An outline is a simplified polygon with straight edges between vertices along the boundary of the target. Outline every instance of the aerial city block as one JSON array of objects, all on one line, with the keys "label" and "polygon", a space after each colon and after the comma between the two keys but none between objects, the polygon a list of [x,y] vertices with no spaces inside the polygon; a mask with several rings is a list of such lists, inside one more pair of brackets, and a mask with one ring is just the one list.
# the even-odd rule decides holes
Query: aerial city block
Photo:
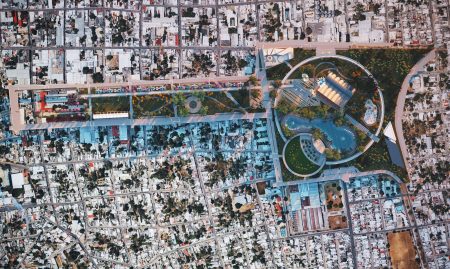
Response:
[{"label": "aerial city block", "polygon": [[0,0],[0,269],[250,269],[450,269],[450,64],[450,0],[38,0]]}]

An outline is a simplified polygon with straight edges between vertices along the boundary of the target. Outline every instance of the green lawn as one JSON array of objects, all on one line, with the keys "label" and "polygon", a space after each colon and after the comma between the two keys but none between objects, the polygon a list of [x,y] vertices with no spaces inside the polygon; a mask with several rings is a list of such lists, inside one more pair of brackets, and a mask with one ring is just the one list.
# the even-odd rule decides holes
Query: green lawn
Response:
[{"label": "green lawn", "polygon": [[241,90],[234,91],[230,91],[230,93],[237,102],[244,108],[248,108],[250,105],[250,94],[248,90],[249,89],[239,89]]},{"label": "green lawn", "polygon": [[127,96],[121,96],[119,97],[109,97],[101,98],[103,97],[97,98],[92,98],[92,109],[94,113],[120,112],[129,112],[130,108],[129,97]]},{"label": "green lawn", "polygon": [[282,176],[283,181],[285,182],[289,181],[298,180],[299,178],[299,177],[291,173],[286,167],[281,157],[279,160],[281,168]]},{"label": "green lawn", "polygon": [[275,136],[277,144],[278,152],[278,154],[282,154],[283,149],[285,144],[285,142],[282,138],[279,132],[277,127],[276,126],[275,117],[273,120],[273,125],[275,129]]},{"label": "green lawn", "polygon": [[319,167],[308,159],[302,151],[299,138],[294,138],[296,139],[291,140],[286,147],[285,156],[286,163],[289,168],[293,171],[299,174],[308,174],[312,173],[318,169]]},{"label": "green lawn", "polygon": [[[239,110],[237,110],[237,106],[227,97],[225,93],[221,92],[208,92],[206,95],[205,99],[202,101],[202,105],[208,107],[208,115],[213,115],[217,113],[239,112]],[[212,98],[216,99],[215,100],[211,99]]]},{"label": "green lawn", "polygon": [[391,162],[388,150],[383,137],[378,143],[374,143],[367,151],[355,160],[352,161],[345,165],[349,165],[354,166],[362,171],[368,171],[381,169],[384,170],[388,170],[394,173],[398,176],[404,180],[407,180],[407,175],[405,170],[395,165]]},{"label": "green lawn", "polygon": [[170,95],[148,95],[144,96],[134,96],[132,101],[133,103],[133,107],[134,117],[137,118],[156,116],[160,116],[164,115],[169,116],[173,115],[173,110],[171,102],[171,98]]},{"label": "green lawn", "polygon": [[[267,78],[269,80],[282,80],[287,73],[291,69],[285,63],[281,63],[281,64],[271,67],[266,70]],[[294,48],[294,58],[289,61],[289,63],[293,66],[294,66],[304,60],[311,57],[316,55],[316,54],[315,50],[307,50],[298,48]]]}]

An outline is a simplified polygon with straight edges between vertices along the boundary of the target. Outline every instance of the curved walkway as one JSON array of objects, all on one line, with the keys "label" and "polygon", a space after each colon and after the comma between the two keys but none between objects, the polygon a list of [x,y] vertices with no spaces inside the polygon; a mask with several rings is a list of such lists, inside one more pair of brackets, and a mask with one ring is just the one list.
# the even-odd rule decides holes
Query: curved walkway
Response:
[{"label": "curved walkway", "polygon": [[275,119],[276,127],[277,127],[277,131],[280,135],[284,142],[286,142],[288,140],[282,131],[282,129],[280,125],[278,114],[278,112],[274,109],[273,111]]},{"label": "curved walkway", "polygon": [[[160,107],[151,111],[147,111],[146,114],[149,114],[157,112],[164,108],[169,106],[173,104],[165,104]],[[147,117],[149,116],[144,116]]]},{"label": "curved walkway", "polygon": [[413,66],[408,74],[405,78],[402,85],[397,99],[395,111],[394,125],[395,131],[400,149],[407,174],[409,175],[409,169],[407,161],[407,151],[405,141],[403,134],[402,122],[404,109],[405,100],[410,81],[413,75],[414,75],[419,71],[423,69],[426,64],[430,61],[435,58],[435,49],[429,52],[429,53]]},{"label": "curved walkway", "polygon": [[390,171],[386,170],[374,170],[370,171],[360,172],[354,177],[359,177],[371,175],[385,174],[388,175],[394,179],[397,183],[402,184],[403,182],[397,175]]},{"label": "curved walkway", "polygon": [[211,100],[212,100],[217,103],[222,105],[226,108],[232,110],[234,112],[236,110],[240,111],[242,109],[238,107],[239,108],[233,108],[228,106],[224,104],[220,101],[213,97],[207,96],[204,97]]},{"label": "curved walkway", "polygon": [[[329,165],[336,165],[345,163],[355,159],[359,157],[371,147],[375,141],[373,137],[378,137],[381,131],[384,119],[385,109],[384,102],[384,98],[381,90],[378,85],[378,81],[376,80],[368,69],[354,59],[345,56],[339,55],[320,55],[311,57],[302,61],[293,67],[285,76],[282,81],[282,84],[286,83],[290,76],[300,67],[312,61],[325,58],[333,58],[343,60],[352,63],[362,69],[369,77],[373,79],[377,88],[380,98],[381,104],[381,108],[380,123],[376,132],[374,135],[370,136],[371,140],[365,147],[363,152],[358,152],[351,156],[347,158],[335,161],[327,161],[326,164]],[[277,97],[275,98],[274,107],[277,105],[280,98],[280,91],[283,90],[281,86],[277,91]],[[279,132],[282,132],[278,123],[276,128],[279,128]]]}]

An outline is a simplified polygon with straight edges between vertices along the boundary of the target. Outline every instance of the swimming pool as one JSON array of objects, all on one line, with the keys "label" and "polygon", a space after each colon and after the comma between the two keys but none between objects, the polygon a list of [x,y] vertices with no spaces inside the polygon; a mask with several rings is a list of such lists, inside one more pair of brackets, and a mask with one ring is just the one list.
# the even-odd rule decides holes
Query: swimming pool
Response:
[{"label": "swimming pool", "polygon": [[305,131],[310,131],[313,127],[321,130],[331,142],[333,148],[342,152],[350,152],[356,149],[356,138],[354,133],[348,127],[344,126],[336,126],[332,119],[316,119],[310,120],[303,118],[291,114],[286,116],[283,120],[284,124],[289,130],[298,132]]}]

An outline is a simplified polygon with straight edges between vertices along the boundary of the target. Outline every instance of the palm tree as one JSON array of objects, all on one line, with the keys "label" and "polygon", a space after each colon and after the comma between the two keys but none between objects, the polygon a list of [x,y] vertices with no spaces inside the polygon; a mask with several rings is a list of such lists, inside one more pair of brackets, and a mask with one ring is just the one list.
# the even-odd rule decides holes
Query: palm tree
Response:
[{"label": "palm tree", "polygon": [[324,139],[324,135],[319,129],[315,128],[312,131],[312,135],[315,140],[322,140]]}]

